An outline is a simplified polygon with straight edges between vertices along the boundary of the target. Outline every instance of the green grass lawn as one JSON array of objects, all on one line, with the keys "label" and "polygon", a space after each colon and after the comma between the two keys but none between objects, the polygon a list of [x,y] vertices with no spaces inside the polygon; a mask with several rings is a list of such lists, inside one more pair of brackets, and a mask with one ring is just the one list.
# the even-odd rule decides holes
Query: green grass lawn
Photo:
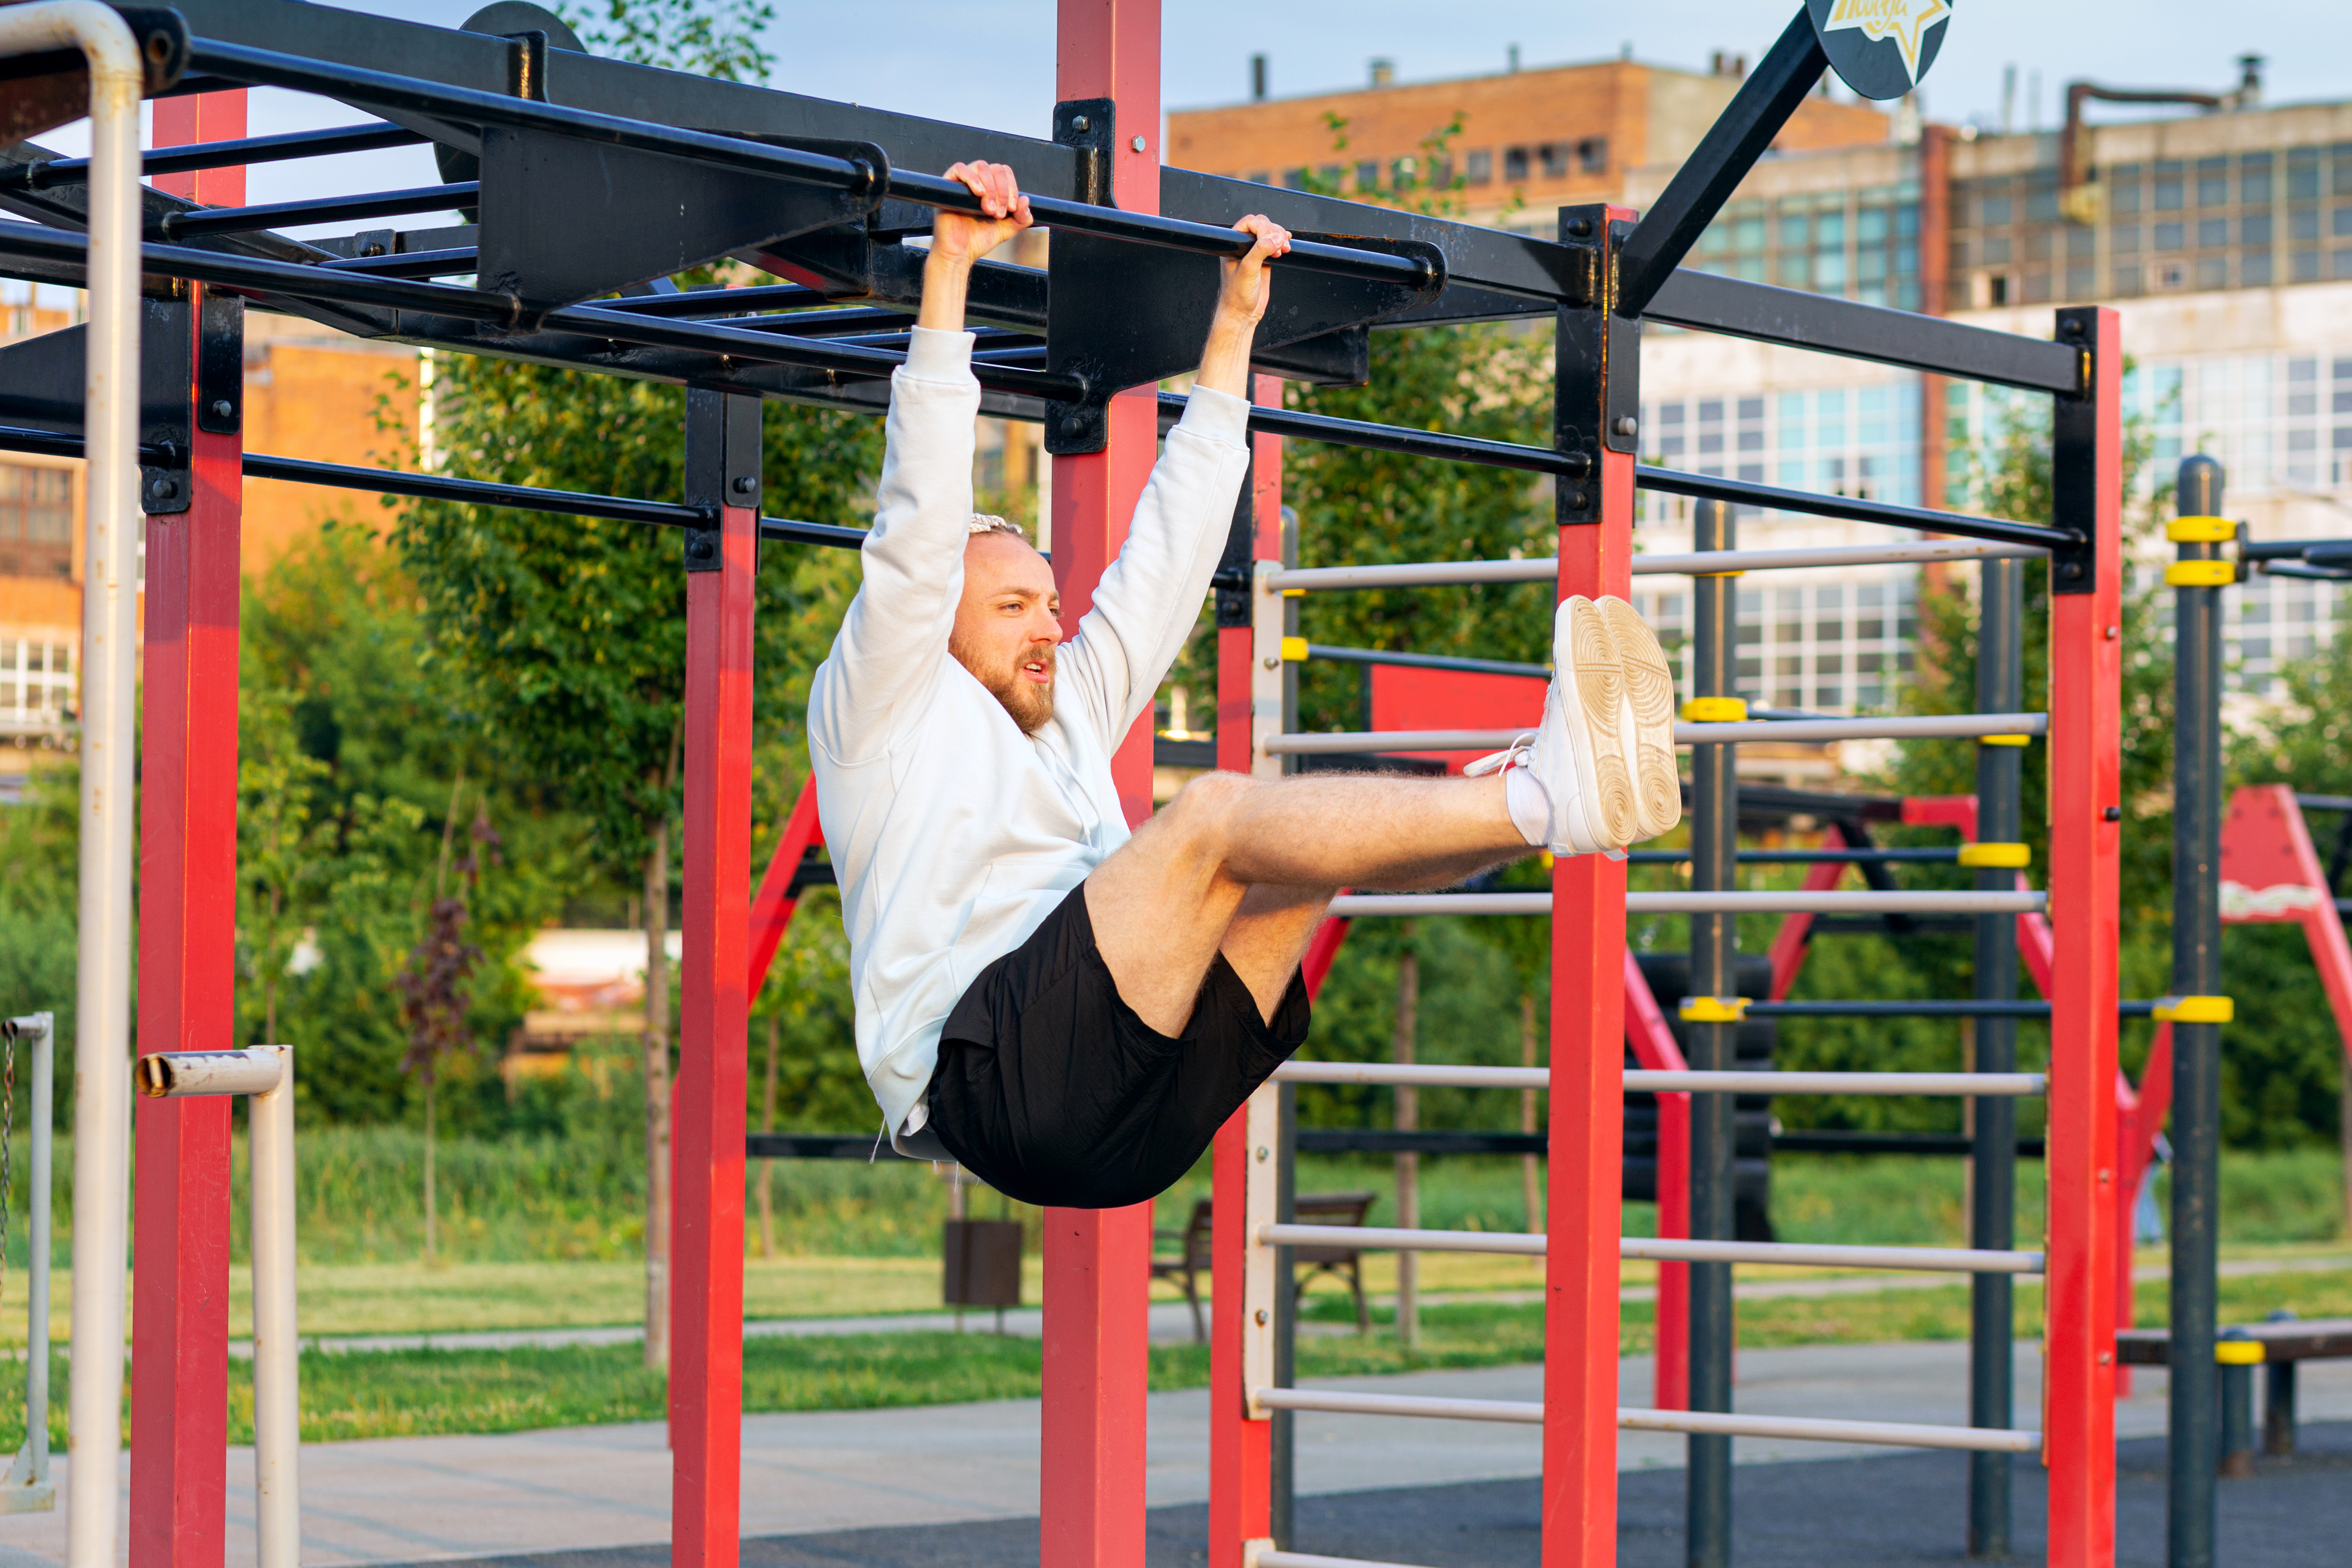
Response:
[{"label": "green grass lawn", "polygon": [[[665,1378],[644,1369],[636,1344],[544,1349],[305,1353],[301,1371],[305,1440],[509,1431],[663,1418]],[[889,1407],[1038,1396],[1041,1351],[1036,1340],[984,1333],[907,1332],[752,1339],[745,1343],[744,1408],[753,1413]],[[1410,1349],[1397,1342],[1385,1308],[1372,1334],[1308,1332],[1297,1343],[1297,1371],[1303,1379],[1539,1362],[1543,1327],[1539,1305],[1512,1302],[1465,1302],[1425,1307],[1421,1342]],[[1968,1333],[1968,1291],[1960,1286],[1822,1298],[1787,1298],[1740,1303],[1738,1342],[1746,1347],[1960,1339]],[[2352,1315],[2352,1268],[2222,1280],[2222,1321],[2253,1321],[2282,1307],[2310,1318]],[[1155,1391],[1204,1386],[1209,1370],[1206,1349],[1187,1343],[1152,1347],[1150,1376]],[[249,1363],[231,1365],[231,1441],[250,1442],[252,1401]],[[1653,1350],[1653,1306],[1626,1303],[1620,1346],[1629,1355]],[[2016,1324],[2021,1339],[2038,1334],[2042,1300],[2039,1285],[2020,1282]],[[2156,1281],[2137,1288],[2138,1321],[2165,1321],[2165,1286]],[[22,1411],[20,1366],[0,1367],[0,1411]],[[12,1450],[23,1437],[20,1417],[0,1420],[0,1447]],[[62,1403],[52,1408],[52,1443],[64,1444]],[[1339,1317],[1339,1302],[1325,1301],[1310,1318]],[[67,1386],[63,1358],[53,1366],[53,1388]]]}]

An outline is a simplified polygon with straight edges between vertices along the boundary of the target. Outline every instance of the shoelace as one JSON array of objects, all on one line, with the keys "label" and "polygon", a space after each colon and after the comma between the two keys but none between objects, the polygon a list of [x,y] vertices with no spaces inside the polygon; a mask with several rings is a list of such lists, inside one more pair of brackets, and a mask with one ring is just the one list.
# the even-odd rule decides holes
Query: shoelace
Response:
[{"label": "shoelace", "polygon": [[1537,737],[1537,731],[1522,732],[1506,750],[1479,759],[1465,767],[1463,776],[1474,778],[1502,771],[1530,753]]}]

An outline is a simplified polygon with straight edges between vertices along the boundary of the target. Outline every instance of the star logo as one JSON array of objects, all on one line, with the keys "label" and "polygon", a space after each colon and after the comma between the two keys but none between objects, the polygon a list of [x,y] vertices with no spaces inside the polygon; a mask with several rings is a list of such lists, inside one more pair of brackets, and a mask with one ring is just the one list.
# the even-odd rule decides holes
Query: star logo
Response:
[{"label": "star logo", "polygon": [[1922,41],[1930,27],[1951,16],[1952,7],[1948,0],[1836,0],[1822,30],[1858,29],[1866,40],[1895,39],[1910,81],[1916,85],[1919,76]]}]

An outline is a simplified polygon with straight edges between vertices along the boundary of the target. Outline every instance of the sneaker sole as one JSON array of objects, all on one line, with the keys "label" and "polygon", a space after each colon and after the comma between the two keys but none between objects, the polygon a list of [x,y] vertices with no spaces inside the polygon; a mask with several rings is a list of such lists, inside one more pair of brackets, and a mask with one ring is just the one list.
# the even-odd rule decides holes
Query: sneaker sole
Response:
[{"label": "sneaker sole", "polygon": [[1633,728],[1632,742],[1633,787],[1642,838],[1654,837],[1671,830],[1681,820],[1681,786],[1674,745],[1675,685],[1672,668],[1653,630],[1625,601],[1610,596],[1597,603],[1612,633],[1620,652]]},{"label": "sneaker sole", "polygon": [[1629,763],[1629,738],[1622,731],[1622,715],[1626,696],[1626,666],[1608,616],[1600,605],[1578,595],[1563,603],[1559,615],[1566,619],[1565,636],[1556,618],[1556,669],[1570,679],[1568,693],[1574,700],[1576,723],[1569,725],[1572,749],[1580,774],[1582,811],[1592,837],[1601,843],[1621,847],[1635,840],[1640,829],[1640,811]]}]

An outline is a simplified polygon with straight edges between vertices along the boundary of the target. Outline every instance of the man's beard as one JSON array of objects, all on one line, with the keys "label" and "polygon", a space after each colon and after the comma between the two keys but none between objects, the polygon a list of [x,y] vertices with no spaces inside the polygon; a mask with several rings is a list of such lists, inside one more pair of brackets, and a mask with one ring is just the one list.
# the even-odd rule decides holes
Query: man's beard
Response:
[{"label": "man's beard", "polygon": [[[1053,719],[1055,676],[1057,668],[1056,650],[1049,647],[1041,651],[1024,652],[1009,666],[983,667],[975,662],[969,650],[951,639],[950,651],[1000,702],[1024,733],[1034,735]],[[1042,686],[1030,679],[1023,667],[1032,662],[1042,662],[1049,678]]]}]

